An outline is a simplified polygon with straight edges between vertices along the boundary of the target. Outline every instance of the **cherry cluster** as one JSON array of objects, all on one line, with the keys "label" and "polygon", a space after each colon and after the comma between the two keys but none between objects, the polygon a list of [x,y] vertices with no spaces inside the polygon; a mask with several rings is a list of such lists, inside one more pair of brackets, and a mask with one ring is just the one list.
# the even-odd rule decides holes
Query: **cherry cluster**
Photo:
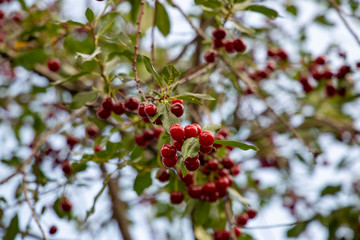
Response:
[{"label": "cherry cluster", "polygon": [[[315,82],[321,82],[322,80],[326,80],[325,91],[327,97],[333,97],[336,95],[343,97],[346,95],[346,87],[341,84],[343,84],[341,80],[349,73],[352,71],[349,65],[344,65],[339,68],[336,72],[331,71],[330,67],[328,65],[325,56],[319,56],[309,65],[308,70],[308,74],[303,74],[299,79],[305,93],[311,93],[314,89],[313,85],[310,82],[308,75],[312,76]],[[335,86],[336,83],[337,89]]]},{"label": "cherry cluster", "polygon": [[217,58],[218,54],[218,51],[222,48],[224,48],[227,53],[232,53],[236,52],[241,53],[245,51],[246,49],[246,45],[244,41],[240,38],[238,38],[232,41],[233,40],[224,40],[226,36],[226,31],[223,27],[219,27],[215,29],[214,29],[212,33],[213,39],[213,46],[215,50],[210,50],[205,53],[204,57],[206,62],[211,63],[215,62]]}]

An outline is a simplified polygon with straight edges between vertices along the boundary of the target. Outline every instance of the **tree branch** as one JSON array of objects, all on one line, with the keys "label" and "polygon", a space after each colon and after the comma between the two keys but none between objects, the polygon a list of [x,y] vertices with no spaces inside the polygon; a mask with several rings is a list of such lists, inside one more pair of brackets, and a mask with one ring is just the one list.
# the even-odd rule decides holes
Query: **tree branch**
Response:
[{"label": "tree branch", "polygon": [[233,226],[235,226],[235,222],[233,220],[232,212],[230,204],[228,199],[224,200],[225,207],[225,211],[228,223],[229,223],[230,230],[228,231],[230,231],[230,235],[232,240],[236,240],[237,239]]}]

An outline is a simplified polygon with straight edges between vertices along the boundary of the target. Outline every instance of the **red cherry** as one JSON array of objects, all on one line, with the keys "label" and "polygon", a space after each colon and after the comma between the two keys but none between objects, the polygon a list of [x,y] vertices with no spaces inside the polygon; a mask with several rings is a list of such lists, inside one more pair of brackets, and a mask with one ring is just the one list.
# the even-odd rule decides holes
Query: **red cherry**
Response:
[{"label": "red cherry", "polygon": [[162,162],[164,166],[168,168],[172,168],[175,167],[176,163],[177,165],[177,159],[178,161],[176,154],[175,157],[169,158],[162,158]]},{"label": "red cherry", "polygon": [[172,99],[172,104],[178,103],[183,104],[183,100],[179,99]]},{"label": "red cherry", "polygon": [[143,132],[143,136],[144,140],[149,141],[150,141],[154,138],[154,134],[153,130],[149,129],[147,129]]},{"label": "red cherry", "polygon": [[79,141],[76,137],[72,136],[68,136],[67,139],[67,144],[69,145],[70,149],[73,149],[74,147]]},{"label": "red cherry", "polygon": [[346,96],[346,89],[347,88],[343,87],[339,89],[337,93],[338,93],[338,95],[342,97]]},{"label": "red cherry", "polygon": [[170,199],[171,203],[175,204],[179,204],[184,200],[184,196],[183,193],[182,193],[178,191],[175,191],[170,194]]},{"label": "red cherry", "polygon": [[51,226],[49,230],[49,234],[53,235],[54,234],[57,232],[57,227],[53,225],[54,226]]},{"label": "red cherry", "polygon": [[202,190],[202,194],[206,195],[210,195],[215,193],[216,191],[216,187],[215,183],[211,182],[207,182],[203,187]]},{"label": "red cherry", "polygon": [[280,59],[285,61],[286,60],[288,59],[288,56],[286,51],[284,50],[280,50],[277,54],[277,55]]},{"label": "red cherry", "polygon": [[169,128],[169,132],[172,139],[176,141],[180,141],[184,139],[185,135],[185,132],[183,127],[179,124],[174,124]]},{"label": "red cherry", "polygon": [[226,128],[222,128],[216,133],[220,135],[221,135],[225,138],[228,136],[229,132],[230,131]]},{"label": "red cherry", "polygon": [[238,166],[233,166],[231,169],[231,171],[232,175],[236,176],[237,175],[241,172],[241,168]]},{"label": "red cherry", "polygon": [[246,225],[247,221],[248,221],[249,217],[247,213],[244,213],[242,214],[236,218],[236,221],[238,225],[242,226]]},{"label": "red cherry", "polygon": [[175,147],[168,144],[166,144],[161,147],[160,153],[163,158],[174,158],[176,155],[176,149]]},{"label": "red cherry", "polygon": [[157,108],[154,104],[148,103],[150,104],[146,104],[145,108],[145,112],[146,114],[149,118],[153,117],[156,113],[157,112]]},{"label": "red cherry", "polygon": [[217,28],[212,31],[213,38],[218,39],[220,40],[225,38],[226,36],[226,32],[224,28],[220,27]]},{"label": "red cherry", "polygon": [[213,44],[215,49],[219,49],[219,48],[223,47],[223,41],[218,39],[213,39]]},{"label": "red cherry", "polygon": [[213,50],[210,50],[206,52],[204,56],[205,61],[208,63],[214,63],[216,61],[217,57],[217,52]]},{"label": "red cherry", "polygon": [[163,131],[163,128],[159,127],[157,127],[153,129],[154,137],[155,138],[159,138],[159,137]]},{"label": "red cherry", "polygon": [[242,39],[237,39],[233,41],[233,46],[235,50],[235,51],[240,53],[245,51],[246,49],[246,45]]},{"label": "red cherry", "polygon": [[194,125],[187,125],[184,130],[185,130],[185,138],[197,137],[199,133],[198,132],[198,128]]},{"label": "red cherry", "polygon": [[142,121],[145,123],[150,123],[152,122],[148,119],[150,118],[144,117],[142,117]]},{"label": "red cherry", "polygon": [[199,159],[199,155],[194,156],[196,157],[191,158],[189,157],[185,159],[185,161],[190,162],[194,162],[198,160]]},{"label": "red cherry", "polygon": [[162,125],[162,121],[160,117],[160,115],[153,123],[153,124],[158,125]]},{"label": "red cherry", "polygon": [[180,140],[182,141],[175,141],[174,140],[173,145],[176,149],[176,150],[181,151],[182,146],[184,142],[184,140]]},{"label": "red cherry", "polygon": [[135,142],[138,146],[145,147],[148,143],[149,142],[144,139],[144,135],[142,134],[139,135],[135,136]]},{"label": "red cherry", "polygon": [[213,144],[215,139],[214,140],[214,136],[212,132],[205,130],[201,132],[199,136],[199,142],[201,146],[209,146]]},{"label": "red cherry", "polygon": [[218,240],[230,240],[230,235],[228,231],[224,230],[220,231],[218,236]]},{"label": "red cherry", "polygon": [[145,106],[146,104],[142,102],[142,104],[141,102],[138,106],[138,114],[139,116],[147,118],[147,115],[145,111]]},{"label": "red cherry", "polygon": [[265,71],[257,71],[256,73],[257,77],[261,80],[261,79],[265,79],[268,78],[268,73]]},{"label": "red cherry", "polygon": [[359,69],[360,68],[360,61],[356,63],[356,65]]},{"label": "red cherry", "polygon": [[337,76],[336,74],[337,78],[344,78],[348,72],[349,73],[351,70],[351,68],[349,66],[345,65],[343,65],[338,71]]},{"label": "red cherry", "polygon": [[48,61],[47,64],[49,70],[55,72],[59,71],[60,69],[60,61],[57,59],[52,59]]},{"label": "red cherry", "polygon": [[185,160],[184,164],[186,169],[189,171],[197,171],[195,170],[199,169],[200,165],[200,161],[199,160],[191,161],[189,162]]},{"label": "red cherry", "polygon": [[229,185],[229,180],[227,176],[223,176],[225,177],[219,177],[221,178],[217,179],[215,185],[216,185],[216,189],[219,191],[225,190]]},{"label": "red cherry", "polygon": [[5,15],[3,11],[1,9],[0,11],[0,20],[4,18]]},{"label": "red cherry", "polygon": [[125,103],[119,102],[113,105],[113,112],[118,115],[124,114],[126,111],[124,104]]},{"label": "red cherry", "polygon": [[109,97],[108,97],[104,99],[103,100],[101,104],[103,109],[105,109],[107,111],[111,112],[113,109],[113,104],[114,106],[113,99]]},{"label": "red cherry", "polygon": [[210,170],[215,171],[218,169],[218,161],[215,159],[211,159],[213,160],[209,160],[206,164],[206,168]]},{"label": "red cherry", "polygon": [[174,103],[176,104],[171,105],[171,111],[175,116],[180,117],[182,116],[184,112],[184,108],[182,104],[178,103]]},{"label": "red cherry", "polygon": [[161,169],[158,170],[156,174],[156,178],[161,182],[166,182],[170,179],[170,175],[166,169],[161,168]]},{"label": "red cherry", "polygon": [[[215,134],[215,135],[214,139],[217,140],[225,140],[224,136],[219,134]],[[223,145],[219,144],[214,143],[213,146],[216,148],[218,148],[222,146]]]},{"label": "red cherry", "polygon": [[200,152],[204,154],[210,153],[213,149],[211,146],[200,146]]},{"label": "red cherry", "polygon": [[224,42],[224,47],[227,53],[233,53],[234,51],[234,46],[233,41],[228,41]]},{"label": "red cherry", "polygon": [[12,17],[13,21],[17,22],[18,23],[22,22],[23,17],[21,13],[19,12],[15,12],[13,16]]},{"label": "red cherry", "polygon": [[125,102],[125,105],[126,109],[131,110],[129,111],[133,111],[137,109],[139,105],[139,100],[137,98],[133,97],[130,97],[132,98],[128,98]]},{"label": "red cherry", "polygon": [[181,169],[178,174],[181,181],[184,182],[185,185],[188,186],[192,185],[194,180],[193,179],[193,172],[189,172],[184,178],[182,175]]},{"label": "red cherry", "polygon": [[272,57],[276,56],[276,53],[274,49],[268,49],[267,51],[267,55],[270,57]]},{"label": "red cherry", "polygon": [[106,110],[102,108],[99,108],[97,112],[98,117],[101,119],[107,119],[111,114],[111,112]]},{"label": "red cherry", "polygon": [[202,186],[198,185],[191,185],[190,187],[189,185],[188,192],[189,196],[192,198],[196,199],[200,199],[202,190]]},{"label": "red cherry", "polygon": [[220,169],[219,171],[219,175],[222,176],[229,176],[230,174],[229,170],[227,169]]},{"label": "red cherry", "polygon": [[66,212],[70,212],[72,208],[72,204],[67,198],[63,198],[60,203],[60,207],[62,211]]},{"label": "red cherry", "polygon": [[331,84],[327,84],[326,87],[326,93],[327,97],[331,97],[335,96],[337,92],[336,91],[335,87]]},{"label": "red cherry", "polygon": [[234,165],[234,163],[230,158],[226,157],[224,158],[223,158],[221,162],[224,167],[224,168],[231,169]]},{"label": "red cherry", "polygon": [[93,124],[91,125],[90,125],[86,127],[86,131],[87,135],[91,138],[95,138],[99,133],[99,127],[98,129],[97,125]]},{"label": "red cherry", "polygon": [[62,170],[64,174],[69,175],[71,172],[71,168],[70,164],[68,160],[67,160],[63,162],[62,165]]},{"label": "red cherry", "polygon": [[197,124],[191,124],[194,125],[198,130],[198,134],[202,133],[201,132],[201,127]]},{"label": "red cherry", "polygon": [[235,227],[234,226],[234,230],[236,237],[239,237],[242,233],[240,229],[241,228]]},{"label": "red cherry", "polygon": [[100,145],[96,145],[94,148],[94,152],[98,152],[102,151],[102,149]]},{"label": "red cherry", "polygon": [[322,75],[325,79],[331,79],[333,77],[333,73],[329,70],[325,70]]},{"label": "red cherry", "polygon": [[253,209],[248,209],[246,213],[247,213],[248,217],[251,219],[255,218],[257,214],[257,211]]},{"label": "red cherry", "polygon": [[322,56],[317,57],[314,61],[316,64],[320,65],[324,65],[326,62],[325,58]]}]

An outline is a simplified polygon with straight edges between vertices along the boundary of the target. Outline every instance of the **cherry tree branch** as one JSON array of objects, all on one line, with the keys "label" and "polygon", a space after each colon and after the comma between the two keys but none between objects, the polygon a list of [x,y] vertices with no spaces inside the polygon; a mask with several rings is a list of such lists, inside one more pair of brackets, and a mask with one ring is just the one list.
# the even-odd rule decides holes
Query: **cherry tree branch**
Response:
[{"label": "cherry tree branch", "polygon": [[235,233],[234,230],[233,226],[235,226],[235,222],[233,220],[232,212],[230,204],[228,199],[227,198],[224,202],[225,206],[225,211],[228,223],[229,223],[230,231],[229,229],[230,235],[232,240],[236,240],[237,238]]},{"label": "cherry tree branch", "polygon": [[140,94],[141,94],[145,101],[147,101],[147,100],[144,93],[141,88],[139,78],[138,80],[137,65],[137,61],[138,51],[140,39],[141,31],[140,26],[141,28],[141,22],[144,11],[145,0],[141,0],[140,12],[139,15],[137,23],[137,31],[136,42],[134,50],[133,66],[132,67],[134,72],[134,76],[136,83],[137,88]]},{"label": "cherry tree branch", "polygon": [[342,11],[338,5],[332,0],[328,0],[331,5],[336,11],[344,24],[348,30],[352,35],[359,45],[360,47],[360,39],[350,25],[344,16]]}]

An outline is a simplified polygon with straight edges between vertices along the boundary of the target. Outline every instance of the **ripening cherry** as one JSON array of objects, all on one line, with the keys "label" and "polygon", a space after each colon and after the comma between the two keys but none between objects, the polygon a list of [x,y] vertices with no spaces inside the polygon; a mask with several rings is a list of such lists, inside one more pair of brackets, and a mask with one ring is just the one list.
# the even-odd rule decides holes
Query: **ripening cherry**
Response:
[{"label": "ripening cherry", "polygon": [[154,136],[154,134],[153,130],[149,129],[145,129],[147,130],[144,130],[143,135],[144,140],[149,141],[153,140]]},{"label": "ripening cherry", "polygon": [[97,116],[101,119],[107,119],[109,116],[110,118],[111,112],[106,110],[102,108],[99,108],[97,111]]},{"label": "ripening cherry", "polygon": [[105,109],[105,110],[110,112],[114,109],[113,108],[114,103],[112,98],[110,97],[105,98],[103,99],[101,104],[103,109]]},{"label": "ripening cherry", "polygon": [[63,173],[67,175],[71,174],[71,168],[70,164],[68,160],[67,160],[63,162],[62,165],[62,169]]},{"label": "ripening cherry", "polygon": [[153,129],[153,132],[154,138],[159,138],[159,137],[163,131],[163,128],[159,127],[157,127]]},{"label": "ripening cherry", "polygon": [[184,140],[180,140],[182,141],[175,141],[174,140],[173,145],[176,149],[176,150],[181,151],[182,146],[184,142]]},{"label": "ripening cherry", "polygon": [[210,153],[213,149],[211,146],[201,146],[200,144],[200,152],[204,154]]},{"label": "ripening cherry", "polygon": [[113,106],[113,109],[112,110],[115,114],[120,115],[125,113],[126,111],[124,104],[125,103],[119,102],[117,104],[116,102]]},{"label": "ripening cherry", "polygon": [[181,117],[183,115],[184,111],[184,107],[183,105],[179,103],[174,103],[176,104],[172,104],[171,107],[171,112],[177,117]]},{"label": "ripening cherry", "polygon": [[181,169],[178,174],[181,181],[184,182],[185,185],[188,186],[192,185],[194,181],[193,176],[193,172],[189,172],[184,178],[182,175]]},{"label": "ripening cherry", "polygon": [[238,175],[241,171],[241,168],[238,166],[236,165],[232,167],[231,170],[231,174],[234,176]]},{"label": "ripening cherry", "polygon": [[196,199],[200,199],[202,190],[202,186],[198,185],[190,185],[188,189],[188,195],[192,198]]},{"label": "ripening cherry", "polygon": [[321,56],[317,57],[314,61],[316,64],[320,65],[324,65],[326,62],[325,57]]},{"label": "ripening cherry", "polygon": [[215,29],[214,29],[212,33],[214,39],[216,39],[220,40],[225,38],[226,36],[226,32],[224,28],[220,27],[219,27]]},{"label": "ripening cherry", "polygon": [[179,99],[172,99],[172,104],[174,104],[178,103],[183,104],[183,100]]},{"label": "ripening cherry", "polygon": [[235,51],[240,53],[245,51],[246,49],[246,45],[243,40],[238,38],[239,39],[235,39],[233,42],[233,47]]},{"label": "ripening cherry", "polygon": [[49,70],[53,72],[58,72],[60,69],[60,61],[57,59],[52,59],[48,61],[47,64]]},{"label": "ripening cherry", "polygon": [[94,147],[94,152],[98,152],[102,151],[102,149],[100,145],[99,144]]},{"label": "ripening cherry", "polygon": [[281,49],[277,54],[278,57],[282,60],[286,61],[288,59],[288,55],[286,51]]},{"label": "ripening cherry", "polygon": [[247,213],[242,213],[244,214],[239,215],[236,219],[237,224],[241,226],[242,226],[246,225],[247,221],[248,221],[249,217]]},{"label": "ripening cherry", "polygon": [[220,48],[224,46],[222,45],[224,45],[222,40],[218,39],[213,39],[213,44],[215,49],[219,49]]},{"label": "ripening cherry", "polygon": [[213,50],[209,50],[205,53],[204,58],[207,63],[214,63],[216,61],[217,57],[217,52]]},{"label": "ripening cherry", "polygon": [[249,218],[252,219],[256,217],[257,213],[257,211],[253,209],[248,209],[246,212]]},{"label": "ripening cherry", "polygon": [[136,135],[135,138],[135,142],[138,146],[145,147],[148,143],[149,142],[144,139],[144,135],[142,134],[138,134],[140,135]]},{"label": "ripening cherry", "polygon": [[161,168],[157,171],[156,176],[156,178],[161,182],[166,182],[170,179],[170,175],[166,169]]},{"label": "ripening cherry", "polygon": [[215,185],[216,185],[216,189],[219,191],[226,189],[229,185],[229,180],[227,176],[223,176],[225,177],[220,177],[220,178],[216,180]]},{"label": "ripening cherry", "polygon": [[145,112],[147,116],[147,117],[151,118],[152,117],[156,114],[157,110],[157,108],[154,104],[148,103],[150,104],[146,104],[145,107]]},{"label": "ripening cherry", "polygon": [[186,158],[185,161],[190,162],[194,162],[198,160],[199,158],[199,154],[195,155],[197,156],[191,158],[191,157]]},{"label": "ripening cherry", "polygon": [[212,171],[214,171],[218,170],[218,165],[219,167],[218,161],[216,159],[212,159],[207,162],[206,163],[206,168]]},{"label": "ripening cherry", "polygon": [[205,130],[201,132],[199,136],[199,142],[201,146],[209,146],[213,144],[215,139],[214,140],[214,136],[213,133],[207,130]]},{"label": "ripening cherry", "polygon": [[235,165],[233,161],[228,157],[226,157],[222,159],[221,163],[224,167],[225,168],[230,169]]},{"label": "ripening cherry", "polygon": [[224,47],[227,53],[233,53],[234,51],[234,45],[233,41],[229,41],[231,40],[224,42]]},{"label": "ripening cherry", "polygon": [[57,228],[54,224],[53,226],[51,226],[49,230],[49,234],[53,235],[57,232]]},{"label": "ripening cherry", "polygon": [[161,147],[160,153],[163,158],[172,158],[176,156],[176,149],[175,147],[168,144],[166,144]]},{"label": "ripening cherry", "polygon": [[184,139],[185,135],[185,131],[183,127],[179,124],[173,124],[169,129],[170,136],[173,140],[178,141],[182,141]]},{"label": "ripening cherry", "polygon": [[195,170],[199,169],[200,165],[200,161],[199,160],[191,161],[190,162],[185,160],[184,164],[185,168],[189,171],[197,171]]},{"label": "ripening cherry", "polygon": [[5,15],[3,11],[1,9],[0,11],[0,20],[4,18]]},{"label": "ripening cherry", "polygon": [[198,130],[197,126],[196,126],[192,124],[191,125],[187,125],[184,129],[185,133],[185,138],[187,139],[193,137],[197,137],[199,133]]},{"label": "ripening cherry", "polygon": [[177,164],[178,159],[176,155],[174,156],[176,157],[168,158],[162,158],[162,162],[164,166],[168,168],[172,168],[175,167],[176,163]]},{"label": "ripening cherry", "polygon": [[176,204],[180,204],[184,199],[184,194],[178,191],[175,191],[170,194],[170,199],[171,203]]},{"label": "ripening cherry", "polygon": [[335,87],[331,84],[327,84],[326,87],[326,93],[327,97],[331,97],[335,96],[337,92]]},{"label": "ripening cherry", "polygon": [[145,106],[146,104],[142,102],[140,104],[139,102],[138,109],[138,114],[139,116],[147,118],[147,116],[145,112]]},{"label": "ripening cherry", "polygon": [[74,147],[79,141],[76,137],[72,136],[68,136],[67,139],[67,143],[70,149],[73,149]]},{"label": "ripening cherry", "polygon": [[236,237],[239,237],[242,233],[240,229],[241,228],[235,227],[234,226],[234,230]]},{"label": "ripening cherry", "polygon": [[125,108],[129,110],[129,111],[133,111],[137,109],[139,105],[139,100],[137,98],[133,97],[129,98],[125,101]]},{"label": "ripening cherry", "polygon": [[63,198],[60,203],[60,207],[63,212],[70,212],[72,208],[72,204],[69,199],[65,198]]},{"label": "ripening cherry", "polygon": [[96,126],[98,125],[92,124],[90,126],[89,124],[86,128],[86,131],[87,135],[91,138],[95,138],[99,133],[99,128]]}]

